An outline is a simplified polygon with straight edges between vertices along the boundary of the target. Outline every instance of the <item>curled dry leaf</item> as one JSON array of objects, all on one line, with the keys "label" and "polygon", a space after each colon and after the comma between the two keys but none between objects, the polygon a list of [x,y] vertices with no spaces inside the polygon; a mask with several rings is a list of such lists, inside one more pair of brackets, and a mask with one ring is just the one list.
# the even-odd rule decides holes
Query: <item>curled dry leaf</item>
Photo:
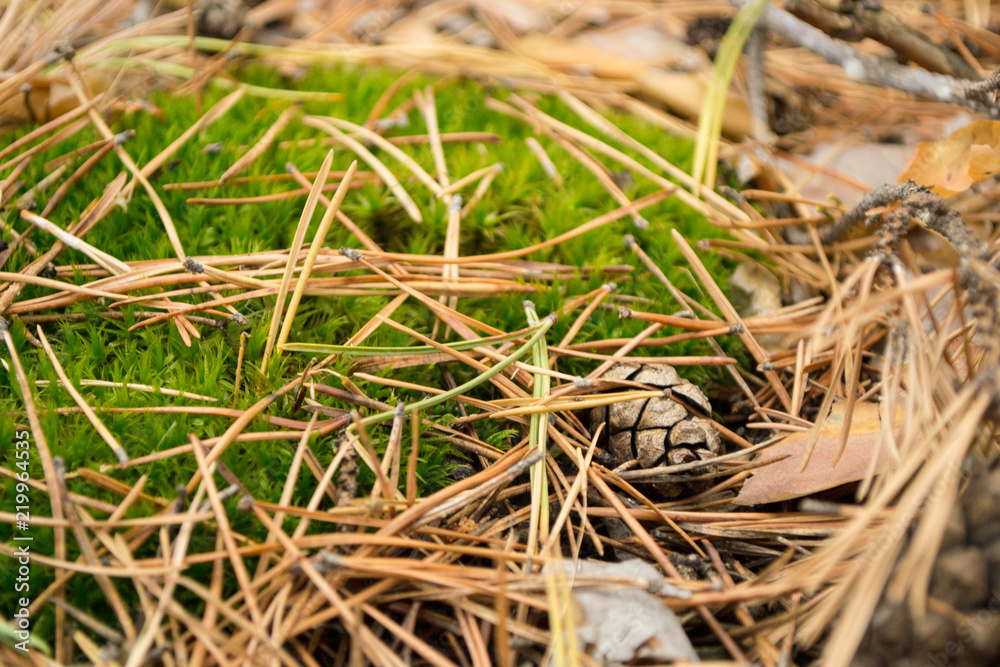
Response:
[{"label": "curled dry leaf", "polygon": [[742,505],[757,505],[802,497],[862,479],[872,466],[872,456],[877,456],[874,469],[876,473],[884,470],[887,460],[884,452],[877,450],[881,425],[878,403],[863,402],[855,404],[850,424],[850,431],[842,456],[837,460],[847,403],[836,403],[820,428],[819,436],[806,468],[802,471],[802,463],[812,435],[811,431],[794,433],[762,454],[763,458],[775,460],[772,464],[761,467],[743,486],[735,502]]},{"label": "curled dry leaf", "polygon": [[[663,662],[680,660],[698,662],[698,657],[677,616],[657,595],[664,595],[687,599],[691,592],[670,585],[657,570],[644,561],[633,559],[617,563],[590,561],[559,561],[573,587],[572,593],[577,634],[588,654],[603,665],[620,665],[637,660]],[[632,580],[637,587],[629,587],[623,580]],[[612,584],[609,579],[618,580]]]},{"label": "curled dry leaf", "polygon": [[928,187],[941,196],[947,197],[964,191],[976,183],[1000,172],[1000,121],[986,120],[977,120],[957,130],[945,138],[938,141],[920,143],[896,182],[911,181]]}]

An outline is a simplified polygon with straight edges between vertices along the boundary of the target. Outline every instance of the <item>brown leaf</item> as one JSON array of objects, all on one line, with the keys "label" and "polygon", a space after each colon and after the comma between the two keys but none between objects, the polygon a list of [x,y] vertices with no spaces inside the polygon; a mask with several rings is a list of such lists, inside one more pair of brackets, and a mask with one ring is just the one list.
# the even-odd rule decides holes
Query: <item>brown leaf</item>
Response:
[{"label": "brown leaf", "polygon": [[[820,429],[819,437],[804,472],[801,465],[809,444],[811,431],[795,433],[765,452],[762,457],[776,462],[758,469],[753,476],[745,482],[735,502],[744,505],[753,505],[776,502],[804,496],[862,479],[867,473],[878,444],[880,425],[878,404],[865,402],[855,404],[850,426],[850,431],[843,454],[834,466],[840,443],[846,403],[836,403]],[[882,472],[886,462],[886,455],[881,451],[875,466],[875,472]]]},{"label": "brown leaf", "polygon": [[1000,121],[977,120],[938,141],[920,143],[896,182],[909,180],[928,187],[941,196],[946,197],[962,192],[976,183],[1000,172]]}]

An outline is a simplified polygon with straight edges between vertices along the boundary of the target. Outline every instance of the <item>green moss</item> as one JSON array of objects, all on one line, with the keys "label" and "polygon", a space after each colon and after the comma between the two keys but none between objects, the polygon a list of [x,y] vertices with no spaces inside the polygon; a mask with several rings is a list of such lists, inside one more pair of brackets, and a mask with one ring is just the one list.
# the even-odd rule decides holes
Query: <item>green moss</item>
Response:
[{"label": "green moss", "polygon": [[[523,142],[532,132],[528,125],[488,110],[482,103],[487,95],[506,96],[505,90],[487,90],[473,82],[458,82],[436,93],[442,132],[484,130],[503,136],[503,144],[450,144],[444,147],[452,179],[500,161],[506,166],[481,202],[462,222],[461,253],[479,254],[518,248],[548,240],[618,206],[589,173],[546,137],[539,138],[565,178],[565,187],[555,186]],[[197,193],[161,189],[164,183],[215,179],[278,117],[283,104],[245,97],[223,118],[194,138],[176,156],[178,162],[153,179],[189,254],[231,254],[289,247],[304,199],[231,207],[193,206],[184,202],[191,195],[211,197],[266,194],[292,185],[269,183],[220,187]],[[70,377],[141,383],[216,396],[223,406],[232,406],[240,331],[202,329],[202,340],[187,348],[168,322],[128,333],[136,309],[126,309],[123,323],[95,318],[78,324],[47,325],[46,332]],[[719,235],[700,216],[672,199],[643,211],[652,226],[637,231],[627,219],[533,255],[529,259],[595,268],[634,262],[620,239],[629,232],[678,286],[691,292],[692,285],[666,230],[673,226],[691,240]],[[409,187],[426,218],[420,226],[410,221],[385,187],[369,185],[349,193],[342,209],[387,250],[420,253],[441,253],[447,224],[447,208],[420,185]],[[73,405],[44,354],[28,343],[24,325],[14,318],[11,327],[30,380],[48,380],[51,385],[34,390],[45,433],[54,454],[63,457],[69,470],[114,463],[114,456],[83,415],[56,415],[55,408]],[[101,414],[132,458],[189,443],[190,432],[205,439],[222,434],[231,420],[198,414]],[[174,254],[148,196],[138,190],[125,210],[116,210],[87,235],[87,241],[125,261],[167,258]],[[363,122],[375,101],[397,76],[394,72],[337,67],[309,72],[295,88],[347,92],[341,103],[306,103],[305,111]],[[343,342],[387,302],[383,297],[305,298],[291,335],[300,342]],[[136,136],[126,147],[140,164],[152,158],[201,115],[192,100],[157,92],[151,99],[163,109],[163,119],[145,113],[112,117],[113,130],[135,129]],[[305,355],[286,355],[266,375],[257,371],[273,298],[239,304],[250,321],[243,388],[235,406],[248,407],[295,374],[308,360]],[[231,446],[222,459],[258,499],[278,499],[295,444],[282,441]],[[129,485],[147,473],[146,494],[171,499],[196,467],[191,455],[183,455],[111,474]],[[122,168],[110,155],[74,188],[50,218],[62,227],[73,221]],[[493,326],[510,331],[525,325],[521,294],[496,298],[462,299],[461,310]],[[689,166],[692,146],[633,118],[614,114],[611,121],[682,168]],[[599,271],[550,284],[537,283],[533,299],[542,315],[609,280]],[[143,408],[201,404],[194,400],[118,389],[84,388],[90,405]],[[289,160],[303,172],[318,169],[328,149],[320,147],[287,149],[273,148],[247,170],[246,175],[281,173]],[[423,494],[447,483],[447,447],[427,437],[422,442],[419,475]],[[621,292],[650,299],[649,311],[670,312],[678,309],[664,287],[638,269],[619,283]],[[634,335],[643,328],[640,322],[618,320],[614,312],[597,310],[575,341]],[[43,177],[42,163],[96,139],[90,128],[36,159],[26,174],[29,184]],[[12,374],[0,373],[0,414],[16,415],[24,409]],[[21,415],[0,419],[0,465],[11,466],[14,430],[27,422]],[[407,302],[396,315],[410,327],[428,333],[433,321],[427,310]],[[71,602],[83,608],[104,609],[94,586],[70,587]],[[293,86],[274,72],[252,69],[240,73],[241,80],[276,87]],[[121,499],[78,477],[70,482],[71,491],[116,504]],[[401,372],[408,381],[440,386],[443,382],[436,367],[418,367]],[[542,107],[558,119],[593,133],[558,101],[542,99]],[[363,387],[373,398],[388,403],[420,397],[374,385]],[[235,528],[261,538],[259,523],[236,512],[234,501],[227,505]],[[0,608],[11,608],[13,567],[0,567]],[[405,336],[384,326],[368,342],[373,345],[411,344]],[[506,424],[476,423],[480,438],[504,441]],[[279,139],[322,137],[314,130],[294,122]],[[360,245],[337,225],[327,237],[327,246]],[[404,148],[431,172],[434,163],[427,145]],[[330,438],[312,444],[322,465],[330,462],[335,444]],[[51,532],[34,527],[36,552],[51,552]],[[693,342],[658,354],[708,353],[705,343]],[[7,479],[0,483],[0,509],[10,511],[13,483]],[[51,571],[35,567],[32,590],[36,595],[51,579]],[[638,177],[628,196],[635,198],[654,192],[657,187]],[[563,359],[559,369],[584,374],[594,363]],[[409,126],[394,132],[409,134],[426,131],[419,114],[409,113]],[[31,259],[19,249],[3,269],[17,271]],[[548,339],[560,340],[573,322],[573,316],[556,323]],[[314,482],[304,474],[294,501],[304,503]],[[354,155],[337,148],[332,168],[345,169]],[[267,414],[290,417],[291,398],[276,403]],[[83,302],[66,310],[95,316],[101,305]],[[90,263],[86,257],[67,250],[56,263]],[[31,493],[36,514],[47,514],[47,496]],[[203,535],[191,550],[214,549],[214,538]],[[685,369],[692,376],[722,377],[716,369]],[[471,369],[452,367],[458,383],[473,377]],[[154,508],[140,501],[128,515],[148,515]],[[706,256],[705,263],[717,274],[724,271],[717,258]],[[385,429],[372,433],[377,450],[385,446]],[[20,299],[46,294],[48,290],[28,287]],[[411,92],[413,84],[394,97],[390,110]],[[23,231],[24,223],[8,212],[6,222]],[[1,524],[0,540],[11,540],[11,526]],[[42,480],[41,466],[34,459],[30,476]],[[206,144],[223,143],[219,154],[205,152]],[[208,92],[205,107],[222,98],[220,93]],[[267,430],[271,427],[257,420],[247,430]],[[35,232],[34,240],[46,247],[50,240]],[[370,475],[363,470],[360,484],[371,485]]]}]

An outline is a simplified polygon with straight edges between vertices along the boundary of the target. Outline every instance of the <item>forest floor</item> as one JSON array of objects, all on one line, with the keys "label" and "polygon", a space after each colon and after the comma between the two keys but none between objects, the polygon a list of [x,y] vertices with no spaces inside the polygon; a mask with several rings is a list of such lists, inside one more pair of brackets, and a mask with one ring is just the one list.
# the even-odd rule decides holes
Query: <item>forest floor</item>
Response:
[{"label": "forest floor", "polygon": [[1000,658],[1000,365],[1000,278],[995,260],[1000,128],[995,120],[1000,46],[989,2],[944,3],[925,12],[913,2],[573,2],[217,0],[156,6],[133,0],[8,2],[0,19],[0,364],[0,665],[300,665],[887,664],[995,664]]}]

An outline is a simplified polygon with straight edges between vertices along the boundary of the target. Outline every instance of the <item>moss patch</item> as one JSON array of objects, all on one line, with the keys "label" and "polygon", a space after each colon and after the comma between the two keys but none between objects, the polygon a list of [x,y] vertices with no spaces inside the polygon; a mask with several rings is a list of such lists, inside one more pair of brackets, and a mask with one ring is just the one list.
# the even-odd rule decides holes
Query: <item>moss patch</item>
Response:
[{"label": "moss patch", "polygon": [[[564,187],[554,185],[525,145],[531,126],[485,108],[486,95],[507,95],[472,82],[457,82],[436,93],[441,132],[491,131],[505,138],[503,144],[447,144],[445,152],[452,180],[500,161],[506,166],[477,207],[462,221],[461,254],[503,251],[541,242],[618,206],[588,171],[550,140],[539,138],[565,178]],[[186,204],[187,197],[254,196],[297,187],[288,183],[259,182],[244,186],[229,185],[195,193],[161,189],[165,183],[215,179],[278,118],[284,103],[245,97],[224,117],[188,143],[154,180],[189,255],[231,254],[288,248],[305,198],[255,205],[212,207]],[[46,331],[70,378],[142,383],[213,396],[232,407],[240,329],[234,325],[223,331],[202,327],[202,339],[189,348],[167,322],[128,333],[137,311],[128,308],[121,323],[95,317],[103,307],[90,301],[65,310],[93,316],[85,322],[45,326]],[[630,232],[679,288],[695,293],[666,230],[673,227],[693,241],[720,233],[672,198],[643,212],[651,228],[640,232],[628,218],[529,258],[597,269],[636,261],[622,245],[622,235]],[[409,221],[385,186],[371,185],[349,192],[342,210],[388,251],[441,253],[448,219],[446,207],[418,182],[406,182],[426,219],[419,225]],[[83,415],[58,415],[55,408],[73,405],[43,352],[27,343],[25,325],[15,318],[11,326],[30,379],[50,382],[35,393],[49,445],[70,471],[115,463],[113,455]],[[311,71],[295,84],[261,68],[241,72],[241,80],[269,86],[347,92],[341,103],[306,103],[304,112],[363,122],[379,96],[398,76],[396,72],[338,67]],[[231,420],[195,414],[102,413],[103,420],[133,458],[189,443],[189,432],[204,438],[221,435]],[[116,210],[86,236],[88,242],[125,261],[173,257],[171,246],[148,197],[139,190],[125,210]],[[387,302],[385,297],[306,298],[298,313],[291,337],[297,342],[342,343]],[[156,92],[151,98],[164,114],[121,114],[109,119],[115,132],[134,128],[136,136],[126,147],[140,165],[152,158],[200,117],[193,100]],[[247,408],[302,369],[308,355],[287,354],[266,374],[259,371],[273,298],[239,304],[249,321],[243,388],[234,406]],[[221,459],[260,500],[277,501],[294,449],[294,442],[263,442],[231,447]],[[193,457],[184,455],[110,474],[130,486],[147,473],[145,493],[170,500],[196,467]],[[123,167],[112,154],[80,182],[49,218],[65,228]],[[683,169],[689,166],[691,145],[629,116],[611,114],[612,122]],[[520,295],[461,300],[459,309],[499,329],[512,330],[525,326]],[[542,316],[610,279],[596,270],[550,284],[537,283],[533,298]],[[0,464],[11,467],[15,429],[26,425],[20,393],[11,374],[0,373],[0,414],[15,415],[0,420]],[[92,407],[159,407],[201,404],[188,399],[122,389],[83,388]],[[285,149],[273,147],[244,173],[249,176],[282,173],[288,161],[304,172],[318,169],[328,149],[321,147]],[[650,299],[644,310],[668,313],[677,309],[665,287],[638,270],[617,278],[620,293]],[[643,329],[641,322],[619,320],[613,311],[597,310],[575,341],[631,336]],[[421,494],[448,482],[445,444],[422,440]],[[44,177],[43,163],[98,139],[89,129],[36,158],[24,176],[30,185]],[[395,317],[417,331],[429,332],[433,320],[425,309],[406,303]],[[404,370],[401,379],[436,386],[445,383],[436,365]],[[95,587],[70,587],[71,603],[84,608],[106,604]],[[593,133],[557,100],[542,99],[541,107],[556,118]],[[74,477],[70,490],[114,504],[121,498]],[[0,568],[0,608],[12,608],[14,568]],[[371,397],[389,404],[418,397],[377,386],[362,386]],[[384,326],[367,342],[372,345],[407,345],[413,341]],[[508,425],[482,421],[475,426],[482,440],[502,438]],[[326,137],[296,122],[282,133],[280,140]],[[430,172],[434,168],[429,146],[403,147]],[[51,553],[51,533],[35,526],[34,551]],[[359,245],[345,230],[334,226],[326,245]],[[424,133],[420,114],[408,113],[409,125],[387,135]],[[662,354],[708,354],[705,344],[692,341]],[[561,360],[560,371],[585,374],[595,362]],[[657,190],[638,176],[626,194],[635,199]],[[38,594],[50,580],[51,570],[35,568],[31,590]],[[11,510],[14,483],[6,478],[0,485],[2,510]],[[688,368],[683,372],[694,381],[720,377],[719,370]],[[32,258],[20,248],[3,269],[16,272]],[[257,531],[230,502],[234,530]],[[354,157],[349,151],[337,147],[332,169],[345,169]],[[332,440],[313,444],[323,466],[332,459]],[[561,340],[574,318],[565,318],[553,327],[549,340]],[[59,265],[91,262],[73,250],[57,259]],[[267,414],[289,416],[292,398],[275,403]],[[36,514],[47,514],[47,497],[32,493]],[[704,261],[717,276],[726,270],[717,258],[708,255]],[[403,88],[388,107],[397,105],[425,78]],[[128,515],[148,515],[154,508],[139,501]],[[23,232],[25,223],[9,210],[5,222]],[[473,376],[469,369],[452,367],[458,383]],[[29,286],[18,301],[49,293]],[[52,240],[36,230],[31,239],[46,248]],[[0,540],[11,540],[12,526],[0,523]],[[301,502],[311,490],[304,481],[295,494]],[[385,432],[373,433],[375,448],[384,447]],[[221,98],[221,93],[208,91],[204,108]],[[31,468],[31,479],[43,479],[36,459]],[[203,149],[218,141],[224,146],[217,154]],[[248,430],[268,430],[268,425],[254,422]],[[191,551],[213,548],[213,544],[194,544]],[[49,636],[45,621],[35,630]],[[52,191],[38,197],[41,206]]]}]

